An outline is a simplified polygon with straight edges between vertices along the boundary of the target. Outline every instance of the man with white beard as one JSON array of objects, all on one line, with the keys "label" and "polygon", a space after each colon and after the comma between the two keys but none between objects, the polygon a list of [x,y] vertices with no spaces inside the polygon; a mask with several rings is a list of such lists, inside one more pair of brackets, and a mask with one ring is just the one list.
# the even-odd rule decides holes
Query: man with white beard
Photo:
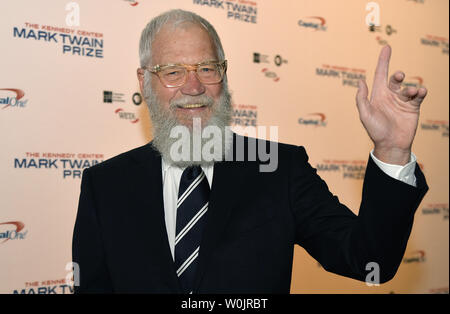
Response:
[{"label": "man with white beard", "polygon": [[[200,132],[207,126],[216,127],[222,136],[218,138],[212,138],[224,153],[229,150],[230,141],[225,141],[226,128],[230,125],[232,112],[231,99],[225,74],[226,70],[226,63],[208,63],[209,61],[224,60],[224,54],[218,36],[215,44],[210,38],[207,28],[203,28],[198,22],[190,21],[188,15],[173,24],[167,23],[162,19],[154,25],[150,24],[143,32],[140,45],[141,67],[138,71],[138,76],[142,93],[149,107],[153,128],[153,144],[161,154],[164,160],[181,167],[185,167],[196,164],[212,164],[212,161],[206,161],[202,158],[194,158],[195,145],[183,146],[190,148],[190,155],[184,160],[173,160],[174,154],[171,150],[178,139],[173,136],[174,128],[181,126],[186,127],[179,130],[189,132],[183,139],[189,139],[191,144],[195,135],[203,141],[201,147],[206,143],[205,139],[194,132],[194,118],[200,123]],[[186,69],[182,67],[169,67],[153,73],[146,67],[150,64],[160,65],[173,64],[203,64],[202,68],[185,73]],[[173,71],[183,72],[184,76],[178,76],[169,80],[169,76],[175,76]],[[215,159],[220,159],[222,154],[218,154]],[[177,49],[172,49],[175,42]],[[201,152],[196,154],[203,157]],[[178,80],[174,85],[173,80]],[[212,77],[211,72],[216,73]]]},{"label": "man with white beard", "polygon": [[[75,293],[104,292],[169,293],[289,293],[294,244],[302,246],[328,271],[363,281],[368,280],[368,266],[377,268],[377,275],[370,279],[372,284],[383,283],[393,278],[402,259],[412,226],[414,213],[429,188],[411,150],[418,120],[420,106],[427,93],[426,89],[400,88],[405,74],[399,71],[387,79],[391,48],[386,47],[381,51],[370,101],[366,83],[361,80],[357,95],[357,104],[362,122],[374,144],[368,160],[361,204],[358,215],[339,202],[309,164],[304,147],[270,142],[259,142],[230,133],[231,103],[226,74],[227,63],[219,37],[210,23],[196,14],[180,10],[172,10],[154,18],[142,32],[140,44],[140,66],[137,77],[151,114],[154,139],[148,144],[120,155],[84,171],[73,241],[73,261],[78,264],[79,285],[75,285]],[[261,165],[268,161],[259,153],[267,148],[275,152],[276,166],[270,171],[262,171]],[[209,130],[210,138],[203,139],[204,132]]]}]

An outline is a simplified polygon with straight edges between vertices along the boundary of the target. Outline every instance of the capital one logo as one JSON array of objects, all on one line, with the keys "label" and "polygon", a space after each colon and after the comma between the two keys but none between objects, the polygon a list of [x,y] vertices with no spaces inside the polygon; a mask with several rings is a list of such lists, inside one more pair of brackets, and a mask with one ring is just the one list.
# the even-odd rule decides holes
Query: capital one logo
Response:
[{"label": "capital one logo", "polygon": [[12,107],[23,108],[25,107],[28,100],[24,100],[23,98],[25,94],[21,89],[11,88],[0,88],[0,91],[7,91],[5,92],[0,92],[0,105],[3,105],[2,109],[7,109],[5,108]]},{"label": "capital one logo", "polygon": [[314,29],[316,31],[320,30],[321,31],[326,31],[327,27],[326,26],[326,22],[325,18],[317,16],[310,16],[312,17],[307,17],[298,21],[298,25],[301,27]]},{"label": "capital one logo", "polygon": [[407,78],[403,84],[404,86],[409,87],[414,87],[419,88],[423,86],[424,85],[424,81],[422,77],[416,76],[408,78]]},{"label": "capital one logo", "polygon": [[421,250],[418,250],[411,252],[409,255],[403,258],[403,262],[406,263],[421,263],[426,261],[426,255],[425,251]]},{"label": "capital one logo", "polygon": [[0,244],[2,244],[8,241],[9,240],[23,240],[25,237],[28,231],[22,232],[21,232],[24,228],[25,225],[22,222],[18,221],[9,221],[11,222],[6,222],[0,223]]},{"label": "capital one logo", "polygon": [[140,3],[134,0],[125,0],[123,1],[130,2],[128,3],[132,6],[136,6]]},{"label": "capital one logo", "polygon": [[326,115],[322,113],[312,113],[307,115],[308,116],[312,116],[312,118],[304,118],[302,117],[298,119],[298,123],[302,125],[306,125],[323,126],[323,127],[326,126],[327,122],[326,121]]}]

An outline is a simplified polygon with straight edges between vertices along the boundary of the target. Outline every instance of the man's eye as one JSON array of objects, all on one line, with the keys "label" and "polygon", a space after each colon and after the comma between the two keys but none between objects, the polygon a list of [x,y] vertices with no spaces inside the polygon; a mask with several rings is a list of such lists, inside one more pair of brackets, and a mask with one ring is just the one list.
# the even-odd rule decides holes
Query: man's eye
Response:
[{"label": "man's eye", "polygon": [[213,72],[216,70],[212,67],[202,67],[204,68],[200,68],[199,71],[203,73],[208,73]]},{"label": "man's eye", "polygon": [[166,72],[166,74],[164,75],[169,76],[175,76],[180,74],[180,71],[174,70],[175,71]]}]

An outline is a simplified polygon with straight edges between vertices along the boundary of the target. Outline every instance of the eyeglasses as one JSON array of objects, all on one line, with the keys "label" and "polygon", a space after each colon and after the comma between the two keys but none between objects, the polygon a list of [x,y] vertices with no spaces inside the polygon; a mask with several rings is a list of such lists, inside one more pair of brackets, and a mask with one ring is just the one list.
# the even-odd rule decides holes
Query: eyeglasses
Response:
[{"label": "eyeglasses", "polygon": [[227,60],[222,61],[210,61],[199,63],[194,65],[182,64],[177,64],[157,65],[151,68],[143,67],[145,69],[158,76],[162,84],[166,87],[179,87],[185,84],[187,79],[187,75],[189,71],[195,71],[195,74],[199,81],[204,84],[217,84],[221,82],[226,71],[227,67]]}]

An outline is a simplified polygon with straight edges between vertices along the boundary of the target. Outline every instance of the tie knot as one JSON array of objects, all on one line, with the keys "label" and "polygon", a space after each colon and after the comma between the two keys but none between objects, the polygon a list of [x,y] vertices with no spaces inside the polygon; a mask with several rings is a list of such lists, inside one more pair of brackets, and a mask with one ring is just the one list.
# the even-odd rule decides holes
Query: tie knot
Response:
[{"label": "tie knot", "polygon": [[180,182],[179,189],[179,196],[183,193],[190,187],[192,188],[197,187],[198,184],[204,181],[206,184],[202,184],[202,186],[204,185],[204,188],[209,188],[205,175],[201,167],[199,166],[190,166],[183,171]]},{"label": "tie knot", "polygon": [[189,166],[191,167],[187,167],[183,172],[183,178],[184,176],[187,180],[191,181],[198,177],[202,172],[202,170],[201,166]]}]

